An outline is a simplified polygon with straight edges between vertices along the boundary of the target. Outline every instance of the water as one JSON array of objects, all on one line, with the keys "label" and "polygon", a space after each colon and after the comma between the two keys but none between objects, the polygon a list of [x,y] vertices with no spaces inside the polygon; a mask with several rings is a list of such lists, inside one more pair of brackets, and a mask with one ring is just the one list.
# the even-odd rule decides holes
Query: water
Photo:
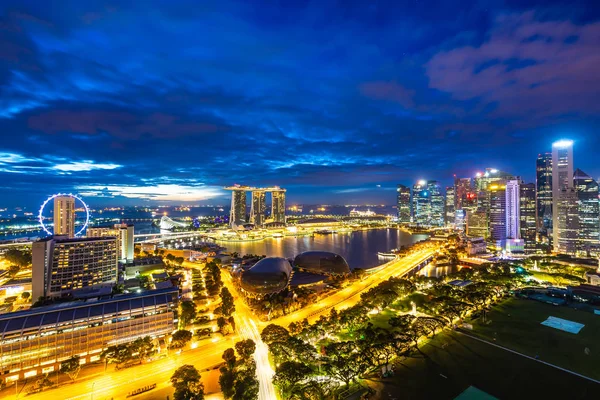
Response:
[{"label": "water", "polygon": [[316,235],[312,237],[298,237],[268,238],[262,241],[248,242],[216,242],[222,246],[226,247],[228,252],[236,252],[240,254],[252,254],[292,258],[303,251],[317,250],[334,252],[344,257],[348,263],[351,269],[358,268],[371,268],[386,262],[390,260],[377,257],[377,252],[386,252],[404,245],[410,245],[428,237],[424,234],[412,235],[403,231],[392,229],[379,229],[326,235]]}]

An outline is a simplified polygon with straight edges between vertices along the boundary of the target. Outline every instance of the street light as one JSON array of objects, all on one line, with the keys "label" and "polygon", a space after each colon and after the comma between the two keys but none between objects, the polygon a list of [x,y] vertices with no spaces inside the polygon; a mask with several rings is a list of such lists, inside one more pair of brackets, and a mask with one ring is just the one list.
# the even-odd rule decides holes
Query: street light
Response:
[{"label": "street light", "polygon": [[94,391],[94,387],[96,383],[97,382],[93,382],[92,384],[91,399],[92,400],[93,400]]}]

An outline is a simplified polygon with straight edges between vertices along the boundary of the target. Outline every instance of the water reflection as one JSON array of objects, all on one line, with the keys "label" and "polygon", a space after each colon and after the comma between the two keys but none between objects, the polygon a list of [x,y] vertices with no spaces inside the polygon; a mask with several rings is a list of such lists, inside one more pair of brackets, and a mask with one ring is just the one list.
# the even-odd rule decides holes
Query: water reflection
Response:
[{"label": "water reflection", "polygon": [[220,242],[229,252],[236,252],[240,254],[254,254],[270,256],[276,256],[290,258],[304,251],[315,250],[329,251],[342,255],[347,261],[351,268],[369,268],[390,261],[377,256],[377,252],[386,252],[404,245],[409,245],[427,238],[427,235],[412,235],[396,229],[382,229],[376,230],[361,231],[326,235],[316,235],[312,237],[298,237],[268,238],[262,241],[250,242]]},{"label": "water reflection", "polygon": [[428,277],[433,277],[438,278],[445,275],[458,271],[460,269],[456,266],[441,266],[437,267],[433,264],[430,264],[425,267],[419,271],[419,275],[422,275]]}]

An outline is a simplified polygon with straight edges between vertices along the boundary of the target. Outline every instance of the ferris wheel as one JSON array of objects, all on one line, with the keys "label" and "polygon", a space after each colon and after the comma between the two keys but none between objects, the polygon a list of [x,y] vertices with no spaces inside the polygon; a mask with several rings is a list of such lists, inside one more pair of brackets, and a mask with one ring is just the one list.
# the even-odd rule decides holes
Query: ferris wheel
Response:
[{"label": "ferris wheel", "polygon": [[44,222],[44,211],[48,203],[52,201],[58,197],[71,197],[77,202],[81,203],[84,209],[85,213],[85,221],[83,225],[75,234],[75,236],[79,236],[84,232],[88,225],[90,216],[89,206],[83,201],[81,197],[70,193],[69,194],[63,193],[57,193],[47,198],[43,203],[40,208],[38,216],[38,220],[41,227],[48,235],[53,235],[53,233]]}]

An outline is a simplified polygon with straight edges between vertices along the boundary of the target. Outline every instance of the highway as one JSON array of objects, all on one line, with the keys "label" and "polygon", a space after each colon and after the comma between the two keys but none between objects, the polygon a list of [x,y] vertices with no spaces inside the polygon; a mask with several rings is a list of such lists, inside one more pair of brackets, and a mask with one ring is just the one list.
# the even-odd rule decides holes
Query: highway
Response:
[{"label": "highway", "polygon": [[[275,389],[272,383],[273,370],[268,360],[268,349],[259,336],[266,324],[273,323],[286,327],[292,322],[298,322],[306,318],[310,321],[316,320],[320,315],[328,313],[332,306],[341,309],[353,306],[360,300],[360,294],[379,283],[393,276],[402,276],[411,271],[414,267],[433,255],[438,247],[430,244],[430,247],[415,252],[405,257],[388,263],[387,267],[379,270],[314,304],[287,315],[268,322],[261,322],[256,318],[235,289],[229,274],[224,269],[222,275],[224,284],[234,294],[236,309],[235,318],[237,333],[224,338],[213,338],[199,343],[197,348],[183,351],[179,354],[173,352],[166,358],[115,372],[112,364],[105,373],[102,367],[96,367],[93,372],[85,371],[79,380],[71,384],[65,384],[57,388],[36,394],[28,395],[26,399],[41,400],[51,397],[59,399],[72,400],[89,398],[98,400],[125,399],[128,392],[157,382],[157,389],[134,398],[143,400],[151,398],[153,392],[170,387],[169,379],[175,369],[184,364],[192,364],[202,372],[206,392],[218,391],[218,373],[204,371],[213,369],[222,363],[222,353],[228,348],[233,347],[235,342],[244,339],[253,339],[257,345],[255,356],[260,387],[259,400],[269,400],[276,399]],[[24,391],[18,397],[25,397]],[[11,392],[4,390],[3,395]]]}]

